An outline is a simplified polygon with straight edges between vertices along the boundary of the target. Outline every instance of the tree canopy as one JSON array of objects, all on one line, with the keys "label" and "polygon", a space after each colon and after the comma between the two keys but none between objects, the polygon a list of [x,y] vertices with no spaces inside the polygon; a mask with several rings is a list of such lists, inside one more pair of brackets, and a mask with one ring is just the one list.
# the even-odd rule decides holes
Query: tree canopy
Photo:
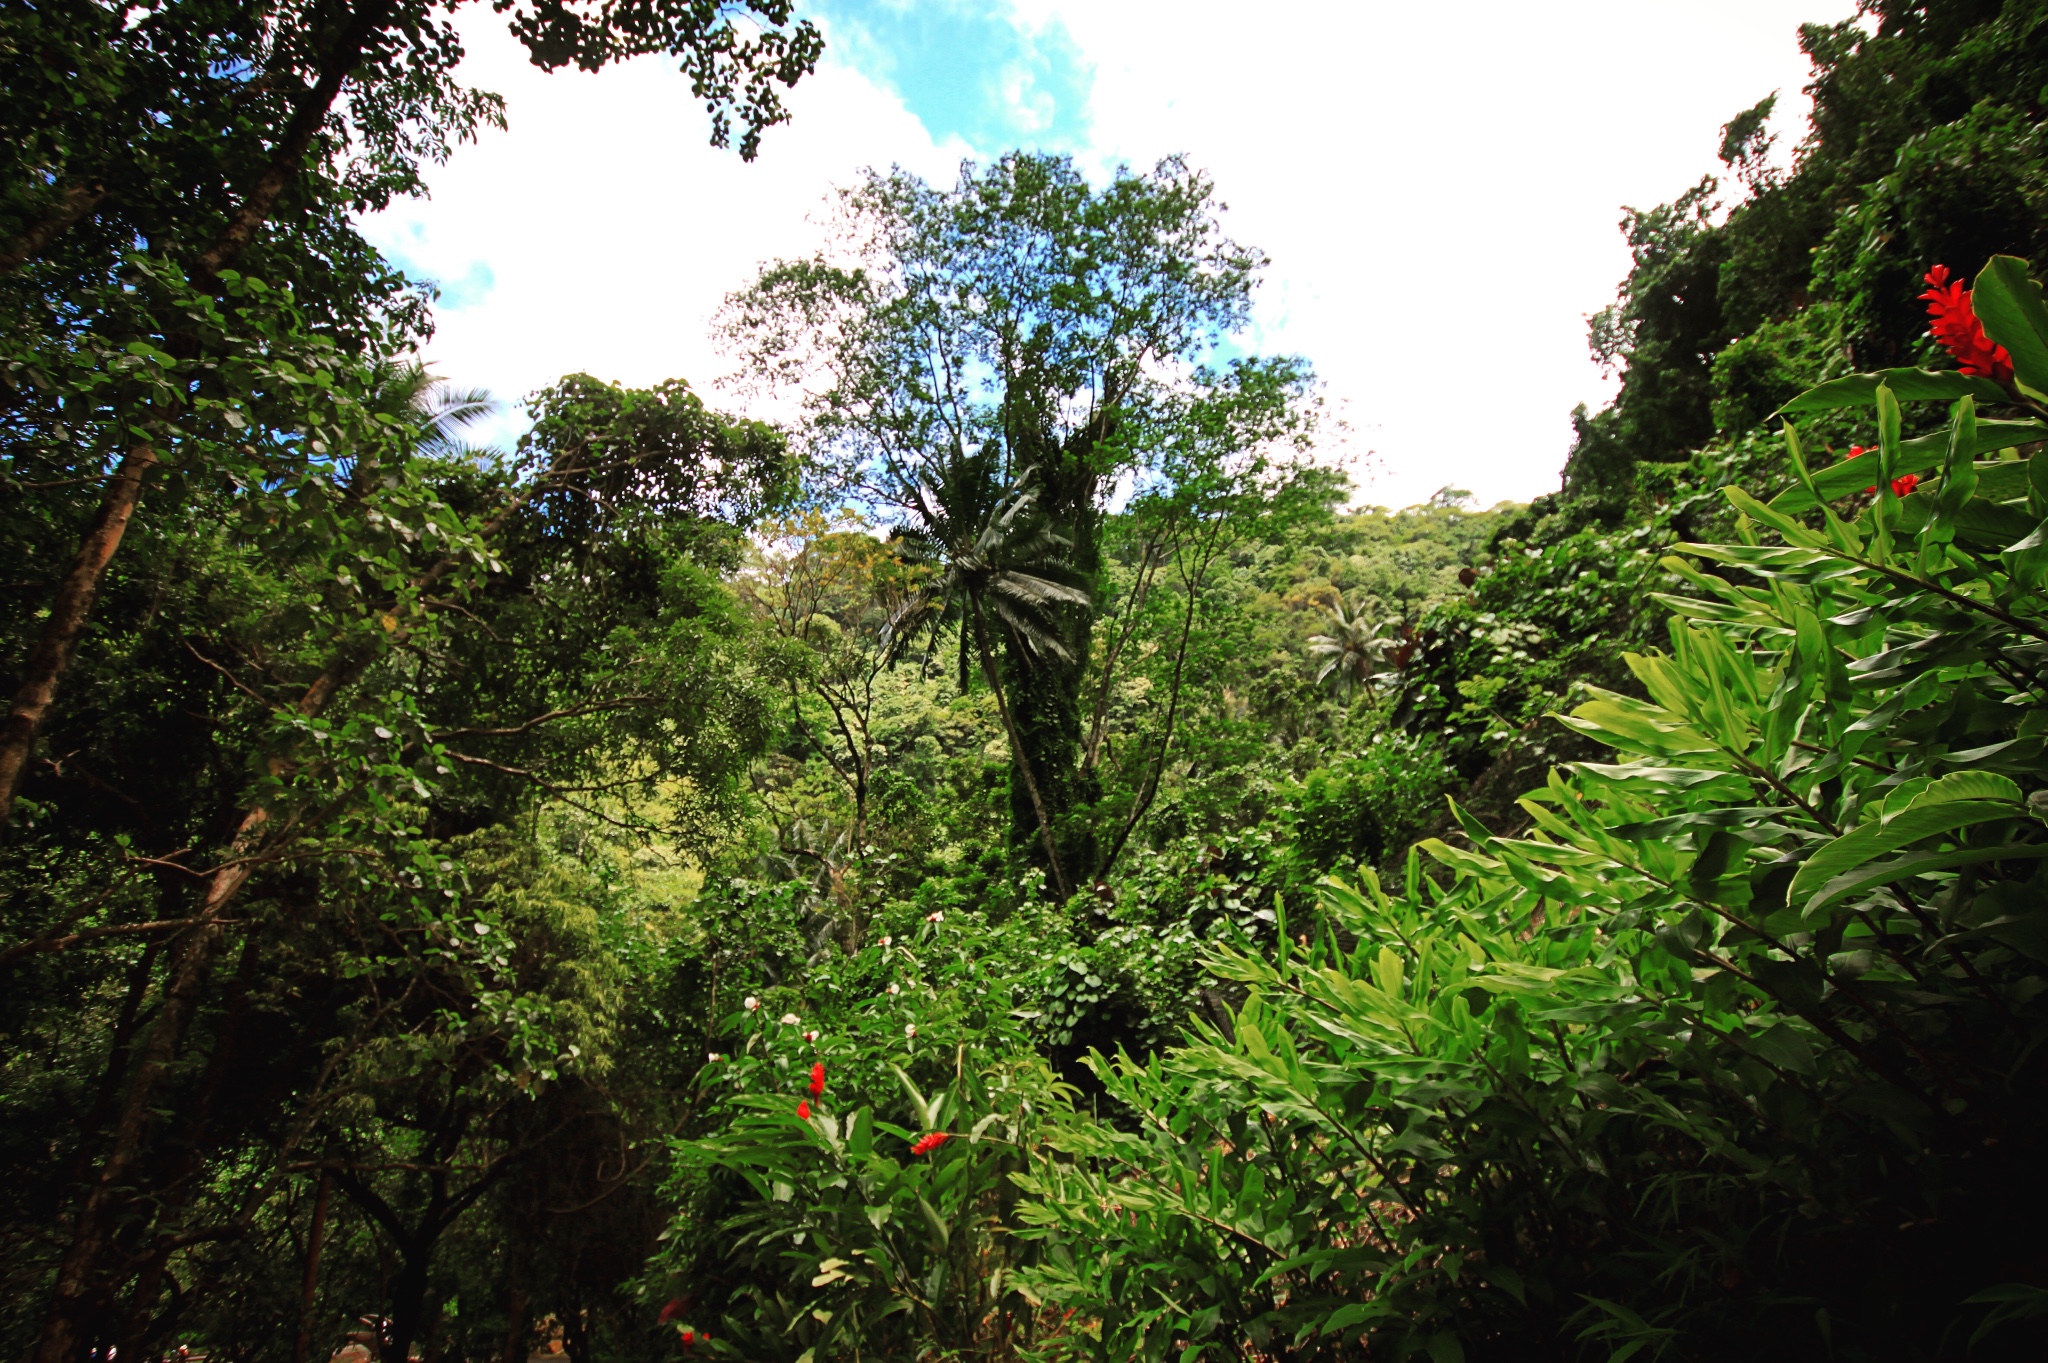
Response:
[{"label": "tree canopy", "polygon": [[[2035,1359],[2044,1344],[2042,1042],[2047,1021],[2048,295],[2041,286],[2043,0],[1870,1],[1851,23],[1806,27],[1815,115],[1789,160],[1771,147],[1773,96],[1700,133],[1729,171],[1622,222],[1633,265],[1589,341],[1622,378],[1610,408],[1582,413],[1558,494],[1482,510],[1455,488],[1403,510],[1364,506],[1328,448],[1309,362],[1245,353],[1261,253],[1229,236],[1216,189],[1188,158],[1093,177],[1062,157],[1018,150],[936,187],[896,169],[848,186],[815,256],[767,264],[718,321],[748,381],[786,400],[787,428],[719,411],[680,378],[638,387],[571,373],[522,398],[528,429],[512,449],[471,449],[465,424],[497,400],[419,366],[435,300],[369,249],[352,225],[498,117],[495,98],[457,84],[452,5],[193,3],[0,9],[0,292],[0,650],[14,688],[0,762],[0,1330],[37,1363],[107,1360],[935,1360]],[[495,10],[544,69],[666,53],[747,157],[820,40],[784,3],[507,4]]]}]

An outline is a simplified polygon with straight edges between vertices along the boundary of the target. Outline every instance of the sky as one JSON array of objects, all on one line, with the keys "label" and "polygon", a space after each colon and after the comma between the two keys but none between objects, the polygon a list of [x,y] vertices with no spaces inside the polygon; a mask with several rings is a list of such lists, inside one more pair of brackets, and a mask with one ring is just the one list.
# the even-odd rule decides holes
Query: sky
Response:
[{"label": "sky", "polygon": [[[1231,235],[1270,256],[1244,349],[1306,356],[1320,376],[1332,421],[1326,455],[1351,467],[1362,502],[1401,507],[1453,486],[1487,504],[1554,491],[1569,446],[1574,405],[1604,406],[1615,389],[1586,350],[1585,318],[1611,301],[1629,261],[1617,227],[1623,205],[1655,206],[1716,171],[1721,124],[1776,90],[1781,159],[1805,129],[1807,65],[1796,44],[1799,23],[1848,19],[1854,0],[1574,0],[1550,5],[1474,0],[1456,6],[1370,0],[1306,0],[1269,10],[1215,0],[798,0],[828,38],[822,66],[787,96],[792,120],[767,132],[756,162],[708,146],[706,117],[673,64],[648,57],[595,74],[538,72],[487,5],[464,8],[465,81],[505,96],[509,129],[487,132],[426,177],[431,192],[364,221],[365,235],[412,275],[439,282],[438,329],[424,356],[437,373],[512,400],[571,371],[634,385],[685,377],[717,407],[750,409],[709,329],[711,313],[764,262],[817,249],[830,193],[866,168],[896,165],[949,184],[962,162],[1019,146],[1070,154],[1092,178],[1182,152],[1214,178]],[[524,426],[515,405],[478,434],[503,442]]]}]

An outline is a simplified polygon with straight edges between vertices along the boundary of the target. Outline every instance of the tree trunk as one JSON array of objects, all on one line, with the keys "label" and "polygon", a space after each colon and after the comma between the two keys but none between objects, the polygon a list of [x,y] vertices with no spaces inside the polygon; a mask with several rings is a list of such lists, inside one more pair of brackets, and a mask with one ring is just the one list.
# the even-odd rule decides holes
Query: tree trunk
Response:
[{"label": "tree trunk", "polygon": [[361,61],[367,44],[392,14],[395,0],[362,0],[334,47],[323,60],[319,79],[301,98],[266,167],[216,240],[197,260],[195,274],[208,279],[234,262],[275,210],[279,199],[297,176],[346,79]]},{"label": "tree trunk", "polygon": [[0,252],[0,273],[10,272],[40,257],[56,239],[81,218],[92,212],[105,195],[104,187],[98,183],[70,185],[60,192],[51,212],[38,221]]},{"label": "tree trunk", "polygon": [[74,1363],[91,1313],[97,1267],[108,1249],[114,1210],[123,1194],[125,1180],[139,1159],[149,1129],[156,1086],[173,1061],[186,1024],[209,977],[221,946],[223,929],[218,923],[189,931],[173,952],[159,1011],[136,1061],[135,1073],[107,1155],[80,1211],[69,1246],[59,1266],[51,1300],[33,1357],[36,1363]]},{"label": "tree trunk", "polygon": [[528,1363],[530,1323],[527,1296],[522,1286],[516,1280],[509,1290],[507,1303],[508,1329],[502,1355],[502,1363]]},{"label": "tree trunk", "polygon": [[[1052,827],[1060,864],[1075,875],[1084,875],[1097,861],[1095,832],[1082,811],[1099,797],[1098,781],[1082,764],[1086,677],[1092,646],[1097,586],[1101,567],[1100,514],[1095,505],[1097,480],[1083,458],[1064,452],[1039,468],[1042,490],[1038,507],[1069,542],[1066,565],[1090,600],[1088,605],[1057,605],[1050,612],[1070,657],[1066,660],[1029,650],[1016,637],[1006,637],[1004,680],[1019,739],[1013,770],[1022,775],[1028,766]],[[1012,845],[1029,849],[1037,817],[1028,785],[1013,782],[1010,793]]]},{"label": "tree trunk", "polygon": [[1047,860],[1047,868],[1057,893],[1063,901],[1070,892],[1064,876],[1051,816],[1005,695],[1005,679],[998,670],[987,636],[986,625],[978,596],[970,591],[971,625],[987,682],[993,693],[1011,750],[1013,769],[1021,779]]},{"label": "tree trunk", "polygon": [[[56,596],[5,723],[0,725],[0,827],[7,823],[37,735],[51,707],[61,677],[68,668],[106,570],[132,517],[144,477],[160,456],[152,445],[131,448],[104,494],[100,508]],[[319,81],[300,100],[265,169],[214,242],[195,262],[195,274],[209,280],[237,260],[295,178],[347,77],[361,61],[368,42],[390,16],[395,0],[364,0],[322,65]]]},{"label": "tree trunk", "polygon": [[70,664],[110,562],[120,544],[140,498],[146,476],[160,459],[154,445],[131,446],[103,493],[101,503],[67,573],[59,585],[7,717],[0,725],[0,827],[8,822],[38,734],[54,702],[59,682]]},{"label": "tree trunk", "polygon": [[319,1268],[323,1249],[325,1225],[331,1200],[332,1180],[330,1172],[323,1169],[320,1176],[308,1237],[308,1244],[303,1275],[299,1324],[292,1355],[293,1363],[308,1363],[314,1326]]},{"label": "tree trunk", "polygon": [[[137,1060],[122,1113],[99,1174],[80,1209],[69,1247],[60,1263],[49,1306],[33,1357],[34,1363],[73,1363],[79,1347],[96,1269],[109,1247],[109,1224],[121,1183],[139,1160],[150,1123],[157,1086],[174,1061],[186,1025],[211,974],[226,931],[223,915],[255,871],[255,852],[269,829],[271,811],[260,806],[245,813],[230,844],[229,855],[207,878],[205,894],[192,917],[196,925],[175,943],[160,1008]],[[375,654],[358,648],[335,655],[298,701],[298,711],[308,718],[318,715],[370,664]],[[479,528],[483,537],[494,535],[540,488],[563,470],[560,459],[535,485],[510,500]],[[444,556],[415,581],[422,596],[455,569],[456,559]],[[271,760],[272,774],[282,774],[290,765],[282,757]],[[391,637],[401,640],[408,631],[401,629]]]},{"label": "tree trunk", "polygon": [[[197,925],[176,943],[161,1006],[135,1068],[121,1117],[98,1177],[81,1208],[67,1252],[63,1258],[35,1353],[35,1363],[70,1363],[78,1349],[95,1270],[108,1248],[108,1223],[121,1181],[138,1161],[149,1126],[155,1090],[174,1059],[186,1025],[212,969],[226,930],[222,916],[254,872],[254,853],[269,828],[270,810],[258,806],[244,815],[231,842],[229,856],[206,880],[207,889],[193,918]],[[373,658],[372,654],[356,648],[334,656],[302,696],[296,708],[306,717],[318,716]],[[510,500],[479,528],[485,537],[495,534],[535,493],[531,488]],[[455,569],[456,560],[445,556],[417,580],[422,595]],[[282,774],[289,765],[281,758],[272,758],[272,774]],[[559,460],[536,486],[561,472]]]},{"label": "tree trunk", "polygon": [[408,1363],[412,1344],[419,1336],[425,1322],[428,1275],[432,1243],[430,1239],[425,1246],[408,1245],[401,1248],[402,1262],[400,1271],[391,1284],[389,1300],[390,1324],[381,1347],[381,1363]]}]

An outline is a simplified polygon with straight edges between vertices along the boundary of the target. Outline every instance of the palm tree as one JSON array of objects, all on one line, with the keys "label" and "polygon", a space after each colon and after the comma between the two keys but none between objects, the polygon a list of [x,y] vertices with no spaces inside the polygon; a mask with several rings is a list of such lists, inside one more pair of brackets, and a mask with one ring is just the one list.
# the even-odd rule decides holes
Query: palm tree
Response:
[{"label": "palm tree", "polygon": [[1055,613],[1061,607],[1089,605],[1089,595],[1073,584],[1064,560],[1070,545],[1036,510],[1035,469],[1028,469],[1007,488],[995,482],[993,451],[979,456],[955,455],[935,478],[914,489],[921,525],[899,531],[894,541],[907,561],[930,565],[934,574],[885,627],[887,646],[898,655],[921,629],[936,643],[938,631],[948,622],[958,622],[960,687],[966,690],[970,641],[996,702],[1016,769],[1026,786],[1041,834],[1054,887],[1063,900],[1069,893],[1045,801],[1009,708],[990,638],[991,620],[1006,630],[1024,657],[1046,657],[1069,663],[1073,656],[1061,636]]},{"label": "palm tree", "polygon": [[418,452],[427,456],[452,457],[469,451],[462,438],[464,428],[471,422],[496,412],[501,404],[486,389],[460,386],[438,377],[416,360],[379,362],[374,381],[374,405],[392,415],[409,421],[419,432]]},{"label": "palm tree", "polygon": [[1328,682],[1340,696],[1348,699],[1355,688],[1363,687],[1368,700],[1374,699],[1372,681],[1390,648],[1399,641],[1381,633],[1382,626],[1368,625],[1361,615],[1348,612],[1340,594],[1328,615],[1328,632],[1312,636],[1308,642],[1309,658],[1323,660],[1316,677],[1317,684]]}]

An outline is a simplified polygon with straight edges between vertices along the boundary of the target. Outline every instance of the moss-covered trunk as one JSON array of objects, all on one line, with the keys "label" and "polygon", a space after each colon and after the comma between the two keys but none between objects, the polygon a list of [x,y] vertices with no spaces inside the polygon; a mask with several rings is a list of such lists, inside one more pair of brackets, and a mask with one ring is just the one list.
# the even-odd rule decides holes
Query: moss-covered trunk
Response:
[{"label": "moss-covered trunk", "polygon": [[[1101,516],[1096,503],[1098,479],[1085,449],[1068,448],[1040,461],[1040,508],[1069,544],[1068,565],[1074,584],[1089,594],[1091,605],[1059,605],[1052,613],[1069,658],[1027,648],[1011,631],[1004,631],[1006,693],[1023,750],[1013,760],[1030,763],[1050,818],[1064,876],[1070,889],[1080,890],[1098,861],[1092,817],[1098,784],[1081,766],[1084,682],[1089,662],[1101,559]],[[1043,866],[1047,860],[1030,794],[1013,765],[1010,787],[1010,846],[1033,864]]]}]

